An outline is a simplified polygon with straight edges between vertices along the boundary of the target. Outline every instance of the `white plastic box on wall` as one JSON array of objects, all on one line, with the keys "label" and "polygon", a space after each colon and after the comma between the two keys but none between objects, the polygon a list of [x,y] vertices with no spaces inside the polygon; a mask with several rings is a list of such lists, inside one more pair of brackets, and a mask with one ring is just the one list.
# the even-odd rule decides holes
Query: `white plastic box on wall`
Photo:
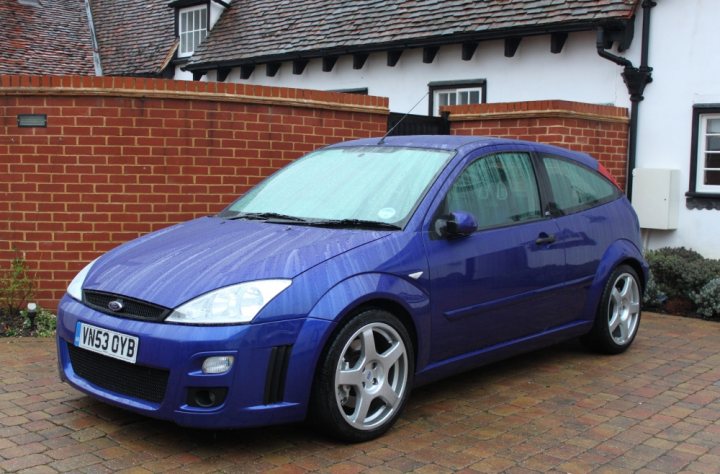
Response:
[{"label": "white plastic box on wall", "polygon": [[634,169],[633,174],[633,181],[632,204],[638,215],[641,228],[666,230],[677,229],[678,221],[679,202],[678,195],[679,189],[680,171],[675,169]]}]

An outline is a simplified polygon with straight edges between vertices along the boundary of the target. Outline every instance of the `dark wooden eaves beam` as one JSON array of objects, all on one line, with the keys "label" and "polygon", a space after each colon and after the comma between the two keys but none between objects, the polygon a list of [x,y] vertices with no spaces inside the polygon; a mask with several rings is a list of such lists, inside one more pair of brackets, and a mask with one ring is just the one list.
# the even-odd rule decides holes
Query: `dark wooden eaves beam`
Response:
[{"label": "dark wooden eaves beam", "polygon": [[322,59],[322,71],[325,72],[331,72],[333,69],[339,57],[337,56],[324,56]]},{"label": "dark wooden eaves beam", "polygon": [[309,61],[308,59],[297,59],[293,61],[293,71],[292,71],[294,75],[301,75],[305,69]]},{"label": "dark wooden eaves beam", "polygon": [[555,54],[559,54],[562,50],[568,37],[568,33],[564,32],[557,32],[551,34],[551,53]]},{"label": "dark wooden eaves beam", "polygon": [[478,42],[466,42],[462,44],[462,54],[461,56],[462,60],[467,61],[471,60],[478,46]]},{"label": "dark wooden eaves beam", "polygon": [[429,64],[433,62],[438,51],[439,51],[439,47],[435,46],[431,46],[433,47],[427,47],[423,48],[423,63]]},{"label": "dark wooden eaves beam", "polygon": [[240,66],[240,75],[241,79],[249,79],[255,69],[255,65],[253,64],[244,64]]},{"label": "dark wooden eaves beam", "polygon": [[387,53],[387,65],[390,67],[395,67],[398,62],[403,52],[403,50],[389,50]]},{"label": "dark wooden eaves beam", "polygon": [[282,63],[280,62],[271,62],[266,64],[266,73],[268,77],[274,77],[277,73]]},{"label": "dark wooden eaves beam", "polygon": [[220,82],[224,82],[227,78],[230,72],[231,72],[231,68],[227,67],[222,67],[217,69],[217,81]]},{"label": "dark wooden eaves beam", "polygon": [[369,55],[368,53],[356,53],[354,54],[353,55],[353,69],[357,70],[362,69]]},{"label": "dark wooden eaves beam", "polygon": [[504,48],[504,53],[505,57],[514,57],[522,39],[521,37],[512,37],[505,39]]}]

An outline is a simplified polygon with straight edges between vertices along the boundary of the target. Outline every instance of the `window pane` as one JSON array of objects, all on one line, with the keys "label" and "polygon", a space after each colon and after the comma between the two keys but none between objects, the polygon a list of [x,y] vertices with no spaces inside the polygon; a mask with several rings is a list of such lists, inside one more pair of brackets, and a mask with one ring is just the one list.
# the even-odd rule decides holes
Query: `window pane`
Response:
[{"label": "window pane", "polygon": [[470,94],[469,103],[472,104],[479,104],[480,102],[480,92],[478,91],[471,91]]},{"label": "window pane", "polygon": [[458,93],[459,97],[458,103],[461,105],[465,105],[468,104],[469,94],[468,92],[464,91]]},{"label": "window pane", "polygon": [[707,122],[707,133],[720,133],[720,119],[708,119]]},{"label": "window pane", "polygon": [[447,195],[445,203],[445,212],[462,211],[471,213],[476,219],[480,228],[500,226],[537,218],[541,216],[540,205],[535,178],[530,159],[526,154],[516,153],[504,153],[479,159],[470,165],[458,178]]},{"label": "window pane", "polygon": [[572,212],[604,202],[618,194],[618,189],[594,171],[572,162],[544,156],[543,160],[551,183],[555,206],[560,210],[566,212]]},{"label": "window pane", "polygon": [[706,139],[706,149],[712,151],[720,151],[720,136],[707,136]]},{"label": "window pane", "polygon": [[707,185],[720,185],[720,171],[706,171],[704,174],[704,184]]},{"label": "window pane", "polygon": [[186,31],[187,29],[187,13],[181,13],[180,16],[181,23],[180,26],[180,31],[181,33]]},{"label": "window pane", "polygon": [[206,29],[207,22],[206,17],[206,10],[204,9],[202,10],[200,10],[201,15],[200,22],[200,28],[202,29]]},{"label": "window pane", "polygon": [[455,93],[452,93],[448,94],[448,100],[449,104],[447,105],[457,105],[457,94]]},{"label": "window pane", "polygon": [[715,168],[720,169],[720,156],[719,154],[711,153],[707,153],[706,156],[705,164],[705,168]]}]

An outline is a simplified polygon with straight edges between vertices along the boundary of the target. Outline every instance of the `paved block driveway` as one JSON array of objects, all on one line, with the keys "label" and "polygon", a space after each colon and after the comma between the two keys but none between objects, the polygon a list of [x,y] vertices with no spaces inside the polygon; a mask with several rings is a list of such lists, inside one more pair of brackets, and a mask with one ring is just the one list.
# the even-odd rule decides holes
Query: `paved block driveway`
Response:
[{"label": "paved block driveway", "polygon": [[195,431],[133,415],[99,403],[60,383],[56,374],[54,341],[35,339],[0,339],[0,472],[241,472],[297,473],[311,471],[346,473],[365,472],[572,472],[679,472],[720,473],[720,324],[646,313],[636,343],[626,354],[614,357],[592,355],[574,342],[522,356],[416,390],[402,419],[387,436],[372,442],[350,446],[333,443],[300,426],[221,432]]}]

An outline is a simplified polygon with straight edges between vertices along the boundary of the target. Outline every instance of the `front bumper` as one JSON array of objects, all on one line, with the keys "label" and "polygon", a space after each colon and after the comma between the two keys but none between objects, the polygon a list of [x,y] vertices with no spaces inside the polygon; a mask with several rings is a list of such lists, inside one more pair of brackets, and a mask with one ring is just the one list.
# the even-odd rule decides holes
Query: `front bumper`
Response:
[{"label": "front bumper", "polygon": [[[189,326],[122,319],[98,312],[65,295],[59,305],[57,335],[58,363],[61,378],[79,390],[105,402],[152,417],[172,421],[180,425],[202,428],[234,428],[267,425],[299,421],[305,418],[318,354],[332,323],[327,321],[307,318],[234,326]],[[74,347],[76,325],[78,321],[139,338],[136,363],[132,364]],[[203,374],[201,367],[207,356],[234,356],[233,367],[225,374]],[[191,402],[199,393],[223,394],[221,402],[204,406]],[[150,380],[165,390],[158,396],[148,396],[140,385],[150,384]]]}]

